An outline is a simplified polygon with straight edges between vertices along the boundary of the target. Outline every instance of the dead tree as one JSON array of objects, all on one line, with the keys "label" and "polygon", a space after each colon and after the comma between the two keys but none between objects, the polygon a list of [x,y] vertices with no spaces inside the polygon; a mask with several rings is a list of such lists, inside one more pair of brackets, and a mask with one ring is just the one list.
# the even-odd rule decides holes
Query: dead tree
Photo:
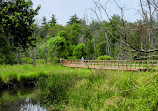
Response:
[{"label": "dead tree", "polygon": [[[145,58],[147,59],[157,55],[158,49],[158,25],[156,18],[158,14],[158,2],[155,0],[139,0],[141,10],[138,12],[141,16],[142,17],[141,21],[143,21],[141,23],[137,22],[129,24],[125,19],[125,16],[127,15],[124,14],[125,6],[123,6],[119,5],[119,2],[115,0],[113,0],[114,2],[117,6],[121,13],[120,18],[121,16],[121,22],[118,24],[114,24],[111,19],[111,17],[107,10],[107,8],[108,2],[107,2],[104,4],[100,3],[100,0],[99,0],[95,2],[94,1],[95,7],[96,8],[92,9],[92,10],[96,16],[97,20],[101,22],[103,18],[103,13],[105,14],[108,19],[109,22],[113,28],[120,37],[119,39],[114,36],[106,26],[105,28],[105,32],[107,32],[112,35],[110,36],[114,38],[115,38],[118,44],[113,44],[117,47],[123,47],[120,49],[124,49],[124,50],[132,59],[135,55],[138,58],[144,59]],[[135,35],[136,36],[132,38],[131,33],[132,35],[132,31]]]}]

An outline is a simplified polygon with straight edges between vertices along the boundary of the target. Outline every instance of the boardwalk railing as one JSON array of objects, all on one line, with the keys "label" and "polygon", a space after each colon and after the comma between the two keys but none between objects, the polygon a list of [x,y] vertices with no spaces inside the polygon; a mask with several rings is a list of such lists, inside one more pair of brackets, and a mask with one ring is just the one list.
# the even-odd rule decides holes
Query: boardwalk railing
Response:
[{"label": "boardwalk railing", "polygon": [[156,60],[84,60],[84,62],[83,62],[80,60],[63,60],[63,65],[69,67],[76,67],[89,68],[102,69],[117,70],[135,70],[133,71],[140,70],[149,70],[153,69],[154,70],[158,70],[158,61]]}]

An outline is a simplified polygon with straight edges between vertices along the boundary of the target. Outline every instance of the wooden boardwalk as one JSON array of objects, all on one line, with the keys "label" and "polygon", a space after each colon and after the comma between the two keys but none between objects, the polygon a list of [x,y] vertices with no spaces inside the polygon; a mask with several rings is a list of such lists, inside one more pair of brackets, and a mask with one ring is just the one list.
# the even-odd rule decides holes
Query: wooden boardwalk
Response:
[{"label": "wooden boardwalk", "polygon": [[84,60],[84,62],[83,62],[80,60],[63,60],[62,63],[64,66],[71,67],[86,68],[97,69],[114,70],[121,70],[132,71],[136,71],[143,70],[141,71],[152,70],[158,70],[158,61],[156,60],[147,60],[149,61],[144,60],[140,60],[136,61],[132,60]]}]

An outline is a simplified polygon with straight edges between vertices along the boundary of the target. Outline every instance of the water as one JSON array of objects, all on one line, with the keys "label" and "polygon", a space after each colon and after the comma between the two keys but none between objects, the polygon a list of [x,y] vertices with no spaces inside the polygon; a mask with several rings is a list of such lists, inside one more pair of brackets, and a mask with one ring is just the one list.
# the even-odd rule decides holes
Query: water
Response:
[{"label": "water", "polygon": [[9,91],[0,92],[0,111],[49,111],[41,105],[40,102],[39,102],[36,100],[32,99],[29,97],[27,96],[30,95],[33,93],[34,93],[34,92],[30,90],[28,92],[28,88],[27,91],[25,88],[25,91],[21,90],[16,91],[16,93],[12,93]]},{"label": "water", "polygon": [[3,103],[0,105],[1,107],[1,111],[46,111],[48,110],[43,107],[38,103],[33,101],[28,97],[29,98],[22,99],[24,100],[14,101],[13,103],[5,105]]}]

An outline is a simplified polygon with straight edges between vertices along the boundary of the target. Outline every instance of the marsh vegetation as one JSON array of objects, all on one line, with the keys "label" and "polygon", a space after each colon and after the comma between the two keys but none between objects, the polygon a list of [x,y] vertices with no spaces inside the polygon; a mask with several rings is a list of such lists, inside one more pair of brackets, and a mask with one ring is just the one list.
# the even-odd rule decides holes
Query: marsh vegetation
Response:
[{"label": "marsh vegetation", "polygon": [[[0,78],[1,82],[0,81],[1,87],[1,96],[0,103],[8,103],[12,101],[18,101],[19,97],[24,98],[30,98],[37,101],[49,110],[75,110],[77,111],[90,110],[94,111],[99,110],[156,110],[158,107],[158,98],[157,100],[158,92],[158,74],[155,72],[131,72],[119,71],[97,70],[82,69],[78,68],[76,69],[64,67],[59,65],[46,64],[44,65],[40,64],[35,68],[31,65],[17,65],[9,66],[7,65],[1,66],[0,73],[1,74]],[[16,90],[24,87],[26,84],[32,88],[32,92],[28,95],[21,96],[23,94]],[[2,92],[2,88],[6,88],[7,85],[7,90],[15,93],[10,93]],[[13,96],[18,93],[18,96]]]}]

